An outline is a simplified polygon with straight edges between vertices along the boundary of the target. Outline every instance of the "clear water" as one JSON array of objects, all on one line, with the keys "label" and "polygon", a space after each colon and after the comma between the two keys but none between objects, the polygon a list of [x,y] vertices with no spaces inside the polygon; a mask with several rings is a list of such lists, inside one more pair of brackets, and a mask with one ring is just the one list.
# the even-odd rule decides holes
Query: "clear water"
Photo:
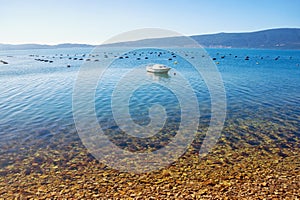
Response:
[{"label": "clear water", "polygon": [[[80,67],[92,49],[52,49],[50,50],[32,50],[0,52],[0,60],[6,60],[9,64],[5,65],[0,63],[0,156],[10,151],[36,144],[38,149],[45,145],[51,143],[56,134],[63,133],[67,136],[76,134],[72,112],[72,97],[73,87]],[[227,102],[227,116],[225,127],[235,127],[233,131],[246,138],[255,132],[261,132],[249,143],[255,145],[263,141],[265,136],[274,141],[283,138],[285,142],[298,144],[300,133],[300,51],[251,50],[247,49],[207,49],[210,56],[217,58],[217,66],[222,76],[226,90]],[[141,125],[149,124],[148,106],[155,103],[160,103],[167,106],[167,112],[172,123],[180,120],[180,110],[178,110],[176,98],[171,92],[164,88],[153,85],[149,87],[140,87],[131,98],[131,113],[135,122]],[[135,56],[116,61],[116,65],[107,73],[105,81],[100,83],[97,88],[95,104],[99,122],[105,124],[108,130],[115,129],[110,109],[110,96],[115,82],[130,64],[138,62],[141,64],[149,62],[143,59],[138,61]],[[209,117],[210,99],[205,85],[202,79],[197,76],[187,67],[178,64],[178,69],[187,74],[191,83],[197,94],[204,125]],[[176,78],[171,71],[169,76],[160,76],[154,77],[145,73],[145,77],[151,79],[155,78],[161,83],[168,83]],[[239,122],[249,120],[247,131],[239,129]],[[104,59],[102,54],[93,56],[89,62],[94,62],[98,59]],[[172,64],[174,60],[168,62],[169,54],[161,55],[166,64]],[[108,56],[118,56],[117,51],[108,52]],[[34,59],[52,60],[52,63],[40,61]],[[192,49],[185,49],[188,54],[192,55]],[[154,59],[153,55],[147,55],[150,61]],[[224,135],[232,134],[224,129]],[[246,56],[251,58],[245,61]],[[259,126],[252,124],[257,122]],[[279,55],[279,59],[275,60]]]}]

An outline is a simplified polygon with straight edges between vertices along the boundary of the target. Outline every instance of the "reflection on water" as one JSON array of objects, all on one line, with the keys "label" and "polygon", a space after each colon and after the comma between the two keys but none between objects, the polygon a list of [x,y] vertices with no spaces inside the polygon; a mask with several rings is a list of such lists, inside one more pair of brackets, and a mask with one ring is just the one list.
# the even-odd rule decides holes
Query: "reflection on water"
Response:
[{"label": "reflection on water", "polygon": [[166,81],[166,80],[171,78],[172,77],[168,74],[172,72],[166,73],[155,73],[147,72],[147,75],[153,79],[151,80],[158,81]]}]

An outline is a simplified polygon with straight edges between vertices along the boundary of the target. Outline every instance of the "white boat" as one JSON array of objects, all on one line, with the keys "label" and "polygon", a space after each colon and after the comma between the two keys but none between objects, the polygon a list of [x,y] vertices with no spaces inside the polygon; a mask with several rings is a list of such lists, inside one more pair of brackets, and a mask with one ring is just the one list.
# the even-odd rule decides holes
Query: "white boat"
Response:
[{"label": "white boat", "polygon": [[171,68],[161,64],[152,64],[154,65],[150,65],[146,67],[146,69],[148,72],[157,73],[167,73]]}]

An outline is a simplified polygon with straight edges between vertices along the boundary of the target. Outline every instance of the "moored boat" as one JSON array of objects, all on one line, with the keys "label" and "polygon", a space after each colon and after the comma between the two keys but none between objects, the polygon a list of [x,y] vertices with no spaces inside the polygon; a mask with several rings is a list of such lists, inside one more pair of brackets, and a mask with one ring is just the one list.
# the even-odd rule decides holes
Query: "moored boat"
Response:
[{"label": "moored boat", "polygon": [[171,68],[161,64],[152,64],[154,65],[150,65],[146,67],[146,69],[148,72],[157,73],[167,73]]}]

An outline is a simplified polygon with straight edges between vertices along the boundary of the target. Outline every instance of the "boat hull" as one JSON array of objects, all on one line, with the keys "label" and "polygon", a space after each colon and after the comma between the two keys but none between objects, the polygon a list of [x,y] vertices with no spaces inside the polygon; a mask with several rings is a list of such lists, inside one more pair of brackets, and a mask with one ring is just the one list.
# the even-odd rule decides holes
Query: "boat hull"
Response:
[{"label": "boat hull", "polygon": [[147,72],[156,73],[168,73],[168,72],[171,68],[164,66],[159,65],[161,66],[159,66],[155,65],[157,66],[153,65],[155,66],[149,66],[146,68]]}]

